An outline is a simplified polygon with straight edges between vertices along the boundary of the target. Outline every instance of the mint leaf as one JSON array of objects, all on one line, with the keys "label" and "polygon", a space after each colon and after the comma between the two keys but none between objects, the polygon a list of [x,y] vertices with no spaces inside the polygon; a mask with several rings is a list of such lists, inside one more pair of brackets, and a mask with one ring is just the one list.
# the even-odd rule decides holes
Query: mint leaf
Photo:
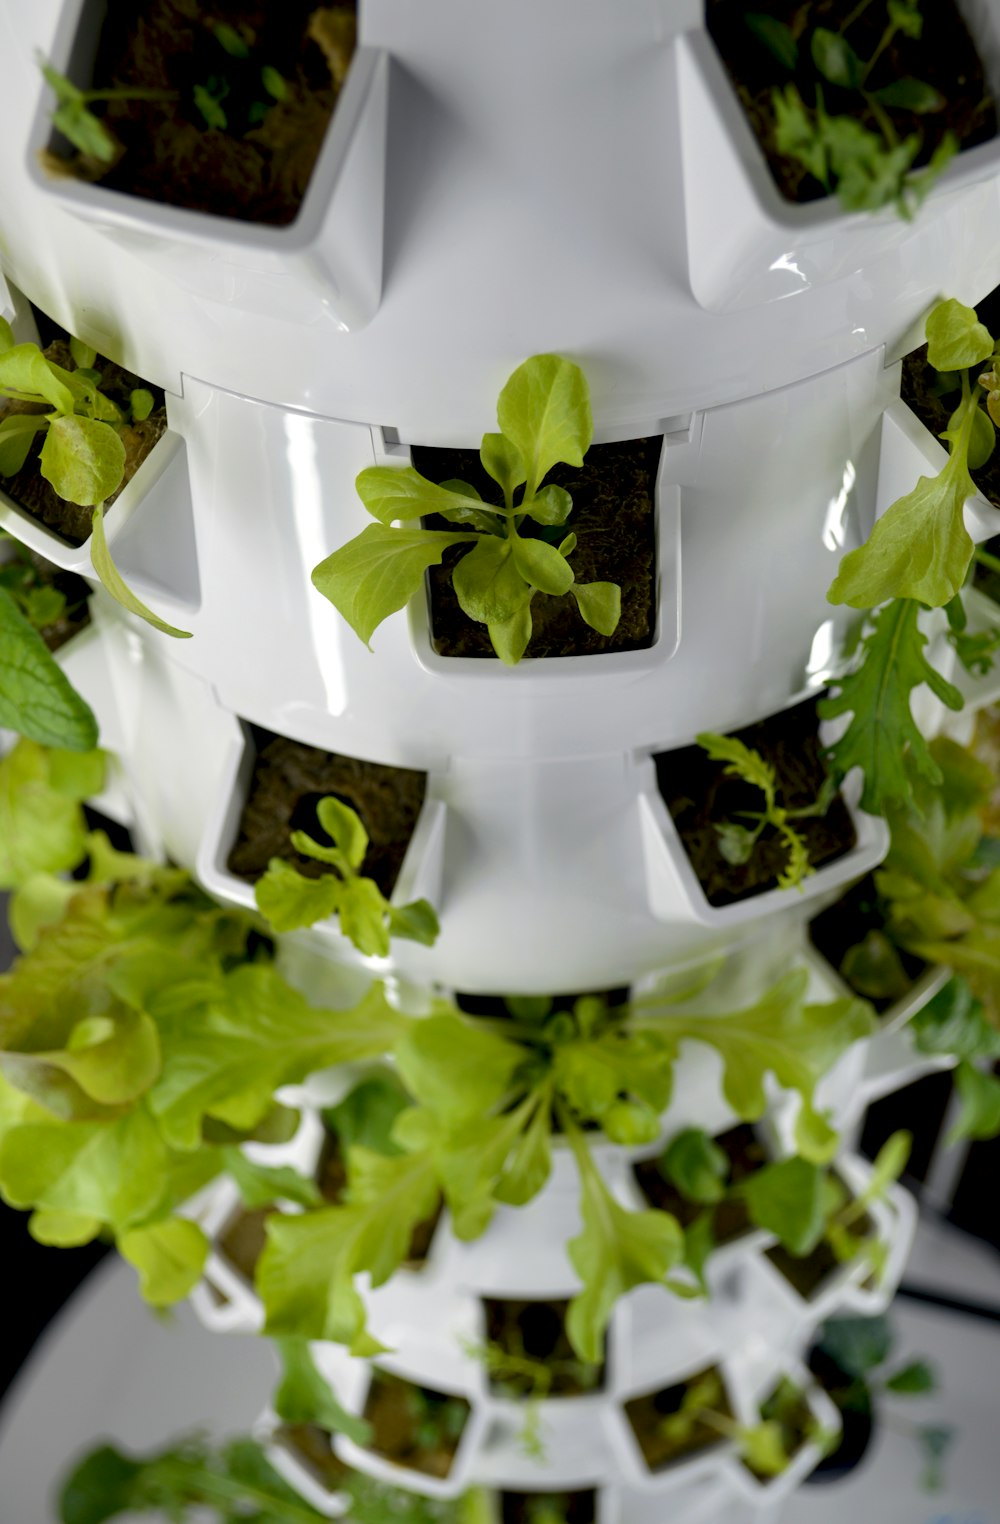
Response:
[{"label": "mint leaf", "polygon": [[338,610],[358,636],[368,645],[375,630],[387,617],[403,608],[422,587],[424,574],[429,567],[440,563],[445,551],[452,545],[478,540],[478,535],[413,529],[390,528],[381,523],[367,526],[359,535],[318,564],[312,572],[312,583]]},{"label": "mint leaf", "polygon": [[21,613],[8,593],[0,587],[0,725],[44,745],[87,751],[96,745],[98,732],[95,718],[90,708],[71,685],[38,633]]},{"label": "mint leaf", "polygon": [[820,1348],[846,1376],[864,1382],[869,1374],[887,1360],[891,1352],[893,1341],[892,1331],[887,1318],[881,1315],[872,1317],[838,1317],[827,1321],[821,1329]]},{"label": "mint leaf", "polygon": [[440,932],[439,921],[434,907],[425,899],[420,899],[398,907],[390,904],[388,908],[390,936],[412,940],[427,946],[432,946]]},{"label": "mint leaf", "polygon": [[926,741],[913,719],[910,704],[912,690],[924,683],[951,710],[962,708],[962,695],[929,664],[922,652],[927,640],[917,625],[918,605],[912,600],[898,599],[873,614],[871,628],[864,638],[862,664],[853,672],[834,680],[835,695],[820,701],[816,711],[825,720],[850,712],[852,719],[844,735],[830,749],[828,756],[831,766],[842,778],[856,765],[865,773],[861,807],[872,814],[882,814],[887,804],[910,800],[913,790],[910,767],[931,784],[940,782],[940,773]]}]

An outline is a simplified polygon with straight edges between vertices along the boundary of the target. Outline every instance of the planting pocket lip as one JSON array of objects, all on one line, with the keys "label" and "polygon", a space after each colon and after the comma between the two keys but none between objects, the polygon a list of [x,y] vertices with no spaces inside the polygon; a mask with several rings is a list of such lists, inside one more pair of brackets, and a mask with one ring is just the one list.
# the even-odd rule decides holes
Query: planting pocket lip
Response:
[{"label": "planting pocket lip", "polygon": [[[258,751],[247,725],[237,721],[238,733],[233,736],[220,774],[214,806],[206,820],[197,856],[197,874],[204,887],[224,901],[256,910],[254,886],[232,873],[227,866],[228,855],[236,839]],[[447,813],[444,801],[425,795],[390,897],[392,905],[403,905],[416,898],[426,898],[440,911]],[[318,922],[307,930],[334,939],[343,960],[367,968],[383,968],[387,960],[360,954],[341,932],[334,916]]]},{"label": "planting pocket lip", "polygon": [[[706,311],[729,312],[759,306],[850,277],[872,260],[913,243],[913,228],[890,207],[874,212],[847,212],[834,195],[807,204],[790,203],[781,195],[717,50],[703,27],[680,34],[675,43],[689,284],[696,301]],[[962,151],[941,174],[929,200],[988,178],[1000,160],[1000,136]],[[960,0],[960,8],[971,19],[974,40],[995,95],[1000,95],[1000,16],[987,0]]]},{"label": "planting pocket lip", "polygon": [[[655,753],[637,760],[640,777],[638,800],[647,890],[652,915],[661,921],[691,921],[719,929],[763,919],[779,909],[801,910],[880,864],[889,848],[889,830],[884,820],[859,810],[860,778],[848,778],[839,790],[852,820],[856,838],[855,845],[833,861],[817,868],[797,888],[768,888],[721,906],[711,906],[656,781]],[[800,697],[777,714],[795,708],[804,701]]]},{"label": "planting pocket lip", "polygon": [[[53,142],[50,90],[43,82],[28,142],[28,173],[34,184],[74,216],[97,227],[103,235],[131,250],[137,248],[157,271],[208,298],[236,308],[293,321],[314,321],[318,300],[342,330],[361,328],[372,318],[381,300],[386,136],[391,59],[384,49],[359,46],[355,52],[296,219],[285,228],[239,221],[150,201],[70,177],[50,178],[42,168],[38,155]],[[89,84],[105,9],[104,0],[64,0],[49,59],[54,68],[84,88]]]}]

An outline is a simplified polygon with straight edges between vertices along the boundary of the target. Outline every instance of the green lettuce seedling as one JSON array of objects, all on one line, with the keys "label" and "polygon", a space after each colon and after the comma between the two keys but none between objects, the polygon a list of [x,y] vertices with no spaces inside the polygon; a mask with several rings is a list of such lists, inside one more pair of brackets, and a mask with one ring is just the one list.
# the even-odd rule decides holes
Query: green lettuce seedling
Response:
[{"label": "green lettuce seedling", "polygon": [[[891,204],[906,221],[912,218],[936,180],[958,150],[958,141],[950,130],[943,135],[926,166],[916,171],[913,167],[922,147],[923,135],[918,131],[901,138],[892,116],[894,109],[923,116],[941,111],[947,103],[939,91],[926,82],[906,75],[873,88],[869,79],[886,49],[901,36],[919,40],[923,24],[919,0],[884,0],[885,25],[869,57],[861,58],[846,35],[874,0],[860,0],[837,30],[817,26],[809,36],[808,54],[815,74],[812,105],[806,103],[794,82],[772,92],[776,148],[800,164],[830,192],[835,191],[848,211],[874,211]],[[785,69],[796,70],[803,57],[802,38],[792,27],[765,13],[750,12],[746,23]],[[824,84],[855,95],[857,105],[850,114],[831,115],[825,107]],[[875,120],[874,129],[859,119],[866,112]]]},{"label": "green lettuce seedling", "polygon": [[964,525],[964,503],[978,491],[969,471],[982,467],[992,455],[996,441],[995,427],[1000,414],[997,365],[998,345],[972,309],[951,298],[937,305],[926,318],[927,361],[934,370],[954,380],[961,397],[943,434],[950,451],[947,462],[936,478],[921,477],[912,492],[897,501],[878,519],[866,543],[844,556],[828,595],[830,601],[865,610],[893,598],[913,599],[933,608],[947,605],[960,593],[976,548]]},{"label": "green lettuce seedling", "polygon": [[91,551],[94,569],[107,591],[121,604],[164,633],[183,639],[190,634],[169,625],[142,604],[126,585],[110,557],[103,525],[104,502],[119,489],[125,473],[126,453],[119,431],[126,424],[148,418],[153,398],[145,388],[135,389],[126,412],[101,392],[97,373],[92,369],[97,353],[74,339],[70,346],[78,368],[70,372],[47,358],[36,343],[16,343],[9,323],[0,317],[0,396],[42,406],[47,411],[9,414],[0,418],[0,477],[11,477],[23,468],[36,434],[45,433],[39,457],[39,471],[63,500],[93,509]]},{"label": "green lettuce seedling", "polygon": [[764,809],[758,812],[744,811],[736,812],[753,824],[745,825],[733,819],[715,825],[720,851],[727,862],[738,865],[748,862],[762,833],[769,827],[778,832],[788,851],[787,866],[777,879],[779,889],[801,887],[804,879],[815,871],[809,861],[807,842],[791,824],[793,820],[823,816],[829,808],[836,786],[832,780],[828,780],[819,798],[811,805],[789,810],[778,803],[778,781],[776,771],[762,756],[735,737],[703,732],[695,739],[711,760],[725,762],[724,775],[741,779],[764,795]]},{"label": "green lettuce seedling", "polygon": [[[553,484],[542,485],[546,474],[559,462],[580,466],[593,437],[588,387],[580,367],[554,354],[533,356],[516,369],[502,390],[498,404],[499,433],[484,434],[480,455],[483,467],[502,493],[503,503],[484,502],[475,488],[456,480],[434,485],[411,467],[380,466],[364,469],[357,478],[357,491],[376,522],[313,569],[312,580],[366,644],[383,620],[403,607],[420,588],[427,568],[439,564],[450,546],[471,546],[454,567],[453,586],[462,610],[471,619],[486,624],[494,650],[507,666],[519,662],[532,634],[531,602],[538,593],[554,596],[573,594],[583,621],[602,634],[612,635],[620,619],[620,588],[610,582],[577,583],[569,560],[577,540],[570,532],[553,543],[544,532],[564,525],[573,507],[569,492]],[[434,514],[466,527],[454,532],[410,527],[412,522]],[[526,519],[543,528],[541,537],[524,533]]]},{"label": "green lettuce seedling", "polygon": [[82,154],[110,166],[120,156],[121,146],[106,122],[91,109],[92,105],[112,101],[165,101],[177,99],[177,92],[135,87],[120,87],[108,89],[81,89],[60,73],[39,54],[36,60],[43,76],[55,94],[56,106],[52,114],[52,125]]},{"label": "green lettuce seedling", "polygon": [[322,845],[301,829],[292,833],[291,842],[298,853],[330,866],[335,871],[311,879],[280,858],[272,858],[264,875],[254,887],[257,906],[276,932],[284,932],[311,925],[336,913],[343,933],[364,955],[388,956],[391,935],[433,946],[440,929],[435,910],[425,898],[397,908],[387,901],[375,881],[359,873],[368,848],[369,837],[357,812],[335,797],[329,795],[318,802],[317,815],[321,828],[334,844]]},{"label": "green lettuce seedling", "polygon": [[723,1410],[727,1405],[722,1378],[716,1370],[709,1370],[686,1387],[679,1410],[663,1418],[659,1426],[661,1434],[670,1443],[679,1446],[687,1442],[699,1427],[708,1427],[722,1438],[735,1442],[745,1463],[755,1472],[766,1477],[773,1477],[786,1470],[792,1456],[786,1448],[785,1427],[777,1417],[763,1418],[755,1425],[742,1425]]}]

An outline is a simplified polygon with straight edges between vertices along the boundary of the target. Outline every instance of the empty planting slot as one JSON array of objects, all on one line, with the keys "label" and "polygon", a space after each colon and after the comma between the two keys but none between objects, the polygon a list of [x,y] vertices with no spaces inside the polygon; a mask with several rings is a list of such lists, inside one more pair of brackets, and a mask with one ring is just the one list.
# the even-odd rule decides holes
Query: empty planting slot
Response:
[{"label": "empty planting slot", "polygon": [[333,870],[329,865],[295,851],[290,833],[301,829],[318,841],[323,835],[315,809],[320,799],[332,794],[357,812],[369,836],[368,848],[360,869],[361,874],[374,880],[387,899],[391,895],[424,801],[427,779],[425,772],[361,760],[302,744],[251,725],[250,732],[256,754],[234,844],[228,854],[227,869],[237,877],[253,883],[262,876],[273,856],[292,864],[304,877],[317,878]]},{"label": "empty planting slot", "polygon": [[463,1433],[471,1415],[471,1406],[464,1397],[419,1385],[387,1372],[374,1368],[362,1416],[371,1426],[372,1433],[367,1448],[398,1466],[444,1480],[451,1472]]},{"label": "empty planting slot", "polygon": [[692,1459],[724,1443],[726,1437],[711,1421],[717,1417],[724,1424],[732,1422],[734,1414],[721,1372],[714,1365],[669,1387],[633,1398],[625,1403],[624,1409],[648,1470],[657,1472]]},{"label": "empty planting slot", "polygon": [[273,1215],[280,1215],[280,1210],[272,1204],[256,1208],[242,1208],[229,1217],[218,1234],[216,1244],[218,1253],[242,1278],[249,1286],[253,1285],[256,1266],[267,1244],[266,1223]]},{"label": "empty planting slot", "polygon": [[[621,617],[613,634],[605,637],[582,621],[572,592],[559,596],[536,594],[531,603],[532,635],[525,653],[529,657],[585,656],[648,649],[656,639],[658,594],[656,485],[663,436],[591,446],[580,469],[559,463],[544,479],[570,492],[574,505],[564,525],[543,526],[526,517],[519,526],[521,536],[540,538],[558,546],[570,531],[578,541],[568,559],[578,583],[613,582],[621,588]],[[427,571],[427,585],[431,646],[440,656],[496,659],[486,625],[470,619],[460,607],[452,582],[453,568],[467,547],[457,546],[446,551],[441,565]],[[414,446],[412,453],[413,466],[435,484],[458,479],[474,487],[486,506],[503,501],[500,489],[484,470],[477,450]],[[435,516],[422,520],[425,528],[453,530],[459,527]]]},{"label": "empty planting slot", "polygon": [[[875,144],[884,143],[882,124],[888,122],[898,143],[915,134],[920,144],[914,166],[925,165],[949,133],[962,148],[970,148],[997,135],[997,115],[984,67],[955,0],[938,0],[921,8],[922,30],[918,39],[899,28],[886,48],[879,47],[889,19],[886,0],[859,7],[850,0],[773,0],[764,8],[748,7],[743,0],[706,0],[706,25],[779,192],[786,201],[804,203],[827,197],[832,187],[796,157],[779,149],[779,116],[774,101],[775,92],[797,91],[804,108],[802,122],[814,121],[818,87],[828,118],[851,118],[855,140],[858,124],[872,133]],[[820,72],[812,39],[818,30],[841,35],[860,63],[860,70],[842,52],[829,58],[828,73]],[[893,98],[892,90],[904,81],[918,81],[937,97],[931,110],[912,97]],[[767,31],[748,22],[748,11],[760,17],[763,11]],[[847,86],[855,75],[865,89]],[[864,71],[879,52],[870,76]]]},{"label": "empty planting slot", "polygon": [[605,1362],[595,1365],[581,1361],[574,1351],[565,1329],[569,1300],[538,1301],[485,1298],[486,1366],[490,1389],[497,1396],[538,1401],[553,1398],[581,1396],[604,1389]]},{"label": "empty planting slot", "polygon": [[769,1155],[752,1125],[742,1123],[714,1137],[712,1141],[725,1157],[728,1167],[724,1177],[720,1176],[718,1183],[724,1194],[717,1202],[707,1203],[685,1193],[680,1182],[681,1172],[672,1168],[670,1147],[660,1156],[634,1164],[633,1171],[636,1183],[649,1205],[672,1214],[684,1229],[688,1229],[706,1213],[711,1215],[713,1245],[722,1246],[740,1239],[753,1230],[745,1200],[739,1193],[739,1186],[769,1163]]},{"label": "empty planting slot", "polygon": [[[784,832],[773,824],[765,824],[750,844],[745,833],[755,831],[764,805],[763,791],[731,772],[726,762],[712,760],[703,746],[695,745],[653,755],[658,787],[708,903],[715,909],[774,889],[789,871],[790,849]],[[843,858],[856,844],[856,830],[846,805],[838,792],[829,797],[829,777],[819,739],[816,700],[811,699],[730,734],[756,753],[772,768],[777,783],[775,803],[788,813],[788,821],[803,843],[811,870]]]}]

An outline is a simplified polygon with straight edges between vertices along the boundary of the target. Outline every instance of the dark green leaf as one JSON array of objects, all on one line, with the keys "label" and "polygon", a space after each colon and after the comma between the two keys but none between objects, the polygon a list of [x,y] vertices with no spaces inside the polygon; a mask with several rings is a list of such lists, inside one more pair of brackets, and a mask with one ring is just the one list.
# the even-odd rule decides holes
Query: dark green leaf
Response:
[{"label": "dark green leaf", "polygon": [[931,85],[914,78],[900,78],[871,93],[873,98],[886,108],[904,110],[920,114],[933,113],[942,110],[946,104],[946,98]]},{"label": "dark green leaf", "polygon": [[886,1389],[900,1394],[921,1395],[935,1390],[938,1386],[936,1375],[932,1367],[925,1360],[916,1360],[898,1371],[887,1379],[885,1383]]},{"label": "dark green leaf", "polygon": [[754,34],[783,66],[791,70],[796,67],[798,59],[798,45],[791,28],[776,18],[765,13],[749,12],[744,18],[747,25]]},{"label": "dark green leaf", "polygon": [[71,685],[39,634],[19,610],[8,593],[0,588],[0,725],[45,745],[87,752],[96,746],[98,734],[96,720],[90,708]]},{"label": "dark green leaf", "polygon": [[873,1317],[840,1317],[829,1320],[821,1328],[820,1347],[846,1375],[858,1380],[865,1380],[871,1372],[884,1363],[891,1353],[893,1338],[889,1320],[882,1315]]},{"label": "dark green leaf", "polygon": [[273,1398],[275,1412],[285,1423],[316,1425],[331,1433],[342,1433],[358,1445],[365,1446],[371,1442],[372,1428],[366,1421],[348,1412],[337,1399],[330,1386],[317,1369],[306,1339],[287,1337],[274,1340],[282,1362],[283,1374]]},{"label": "dark green leaf", "polygon": [[983,1072],[964,1061],[956,1071],[956,1087],[961,1103],[959,1118],[948,1135],[946,1142],[949,1146],[964,1139],[989,1140],[1000,1134],[1000,1080],[992,1073]]}]

